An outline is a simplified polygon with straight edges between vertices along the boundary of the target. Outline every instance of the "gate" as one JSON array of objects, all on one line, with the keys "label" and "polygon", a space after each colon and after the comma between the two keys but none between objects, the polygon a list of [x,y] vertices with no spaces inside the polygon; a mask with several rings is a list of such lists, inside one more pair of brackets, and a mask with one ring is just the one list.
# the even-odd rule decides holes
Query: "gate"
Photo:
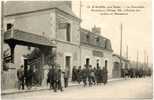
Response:
[{"label": "gate", "polygon": [[35,59],[27,59],[27,65],[24,66],[30,66],[31,67],[33,71],[32,84],[33,85],[39,85],[40,86],[42,82],[43,78],[43,74],[44,76],[41,62],[41,58],[37,58]]}]

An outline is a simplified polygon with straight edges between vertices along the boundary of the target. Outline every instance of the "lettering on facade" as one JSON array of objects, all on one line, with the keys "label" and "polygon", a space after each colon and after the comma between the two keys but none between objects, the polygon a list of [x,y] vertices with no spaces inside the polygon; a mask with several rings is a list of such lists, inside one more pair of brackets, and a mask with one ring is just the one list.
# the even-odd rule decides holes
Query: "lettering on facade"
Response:
[{"label": "lettering on facade", "polygon": [[105,56],[103,54],[103,52],[94,50],[92,51],[93,55],[94,56],[101,57]]}]

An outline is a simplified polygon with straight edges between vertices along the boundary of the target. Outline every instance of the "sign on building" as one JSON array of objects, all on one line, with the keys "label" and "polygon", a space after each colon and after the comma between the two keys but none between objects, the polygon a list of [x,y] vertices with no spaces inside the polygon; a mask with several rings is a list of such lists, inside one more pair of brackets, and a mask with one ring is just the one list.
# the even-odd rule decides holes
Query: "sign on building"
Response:
[{"label": "sign on building", "polygon": [[93,52],[93,56],[102,57],[104,56],[103,53],[104,52],[94,50]]}]

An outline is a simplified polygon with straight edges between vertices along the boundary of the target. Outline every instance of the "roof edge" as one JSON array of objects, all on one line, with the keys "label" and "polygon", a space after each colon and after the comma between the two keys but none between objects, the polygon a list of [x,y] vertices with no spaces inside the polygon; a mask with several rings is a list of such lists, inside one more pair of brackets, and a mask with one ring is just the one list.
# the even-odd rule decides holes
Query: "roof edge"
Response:
[{"label": "roof edge", "polygon": [[74,16],[62,10],[57,7],[51,7],[53,8],[49,8],[36,10],[24,12],[15,13],[9,14],[4,15],[4,17],[8,17],[21,15],[26,14],[40,12],[45,11],[53,9],[56,9],[64,13],[73,17],[77,19],[81,22],[81,19],[76,16]]}]

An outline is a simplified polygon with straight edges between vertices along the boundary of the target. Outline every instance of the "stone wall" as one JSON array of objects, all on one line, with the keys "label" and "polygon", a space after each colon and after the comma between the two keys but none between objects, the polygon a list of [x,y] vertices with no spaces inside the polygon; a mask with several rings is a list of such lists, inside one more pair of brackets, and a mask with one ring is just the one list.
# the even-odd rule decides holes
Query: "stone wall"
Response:
[{"label": "stone wall", "polygon": [[7,71],[2,71],[1,74],[1,87],[2,91],[8,89],[12,89],[17,88],[17,80],[18,82],[17,77],[17,69],[13,67],[14,65],[13,64],[9,64],[9,67],[14,69],[10,69]]}]

